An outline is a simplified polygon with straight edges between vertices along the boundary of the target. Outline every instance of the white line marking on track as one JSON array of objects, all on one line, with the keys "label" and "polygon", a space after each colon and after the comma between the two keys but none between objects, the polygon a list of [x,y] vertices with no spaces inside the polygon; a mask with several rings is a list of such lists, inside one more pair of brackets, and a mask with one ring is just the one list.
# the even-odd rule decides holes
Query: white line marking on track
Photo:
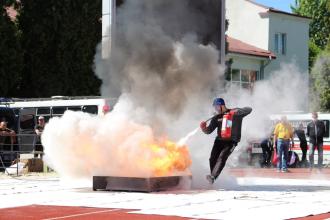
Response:
[{"label": "white line marking on track", "polygon": [[59,217],[49,218],[41,219],[44,220],[50,220],[63,219],[72,217],[76,217],[81,216],[88,215],[101,213],[112,212],[122,210],[124,209],[112,209],[110,210],[97,211],[84,213],[71,215],[63,216]]}]

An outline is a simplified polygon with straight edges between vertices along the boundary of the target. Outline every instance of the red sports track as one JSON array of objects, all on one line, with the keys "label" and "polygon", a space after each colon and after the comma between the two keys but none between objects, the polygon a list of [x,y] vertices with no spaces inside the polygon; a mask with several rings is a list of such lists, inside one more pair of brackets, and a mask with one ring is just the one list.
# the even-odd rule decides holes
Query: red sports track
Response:
[{"label": "red sports track", "polygon": [[41,219],[46,220],[69,219],[91,219],[95,220],[102,219],[109,219],[124,220],[128,219],[143,220],[164,220],[168,219],[175,220],[191,219],[192,218],[187,218],[171,216],[148,215],[128,213],[135,210],[115,209],[94,208],[88,207],[78,207],[56,206],[30,205],[32,206],[27,206],[11,208],[1,209],[0,212],[0,220],[37,220]]}]

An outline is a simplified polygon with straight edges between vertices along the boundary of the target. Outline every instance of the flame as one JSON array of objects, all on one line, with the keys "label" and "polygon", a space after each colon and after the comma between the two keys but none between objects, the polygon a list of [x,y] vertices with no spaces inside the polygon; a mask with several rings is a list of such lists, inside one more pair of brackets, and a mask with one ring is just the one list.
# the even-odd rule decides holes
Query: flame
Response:
[{"label": "flame", "polygon": [[150,159],[148,162],[152,169],[153,176],[167,176],[172,175],[179,171],[187,171],[190,166],[192,161],[191,162],[189,151],[187,145],[179,145],[171,141],[167,140],[162,140],[155,143],[144,144],[144,147],[150,151],[151,155]]},{"label": "flame", "polygon": [[101,117],[92,117],[87,114],[67,111],[61,118],[53,118],[46,126],[42,137],[42,141],[45,147],[45,161],[62,176],[73,177],[88,177],[97,175],[112,176],[135,177],[153,177],[162,176],[191,175],[190,167],[191,161],[188,147],[184,144],[187,138],[177,143],[172,142],[164,135],[155,137],[153,130],[150,126],[142,125],[123,117],[124,118],[111,116],[114,113],[109,113]]}]

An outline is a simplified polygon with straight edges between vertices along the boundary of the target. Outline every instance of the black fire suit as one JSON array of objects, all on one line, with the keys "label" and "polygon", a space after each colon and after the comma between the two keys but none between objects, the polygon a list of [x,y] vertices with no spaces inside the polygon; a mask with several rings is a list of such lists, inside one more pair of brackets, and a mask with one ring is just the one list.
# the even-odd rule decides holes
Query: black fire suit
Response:
[{"label": "black fire suit", "polygon": [[216,179],[220,174],[223,169],[228,158],[241,138],[242,118],[251,113],[252,109],[253,108],[247,107],[242,108],[228,109],[227,112],[231,111],[235,111],[232,121],[232,129],[231,140],[226,140],[222,139],[221,134],[221,128],[222,124],[223,114],[219,114],[214,116],[211,120],[209,125],[203,131],[204,133],[209,134],[213,132],[217,128],[218,134],[214,142],[214,143],[209,160],[210,166],[210,171],[212,176]]}]

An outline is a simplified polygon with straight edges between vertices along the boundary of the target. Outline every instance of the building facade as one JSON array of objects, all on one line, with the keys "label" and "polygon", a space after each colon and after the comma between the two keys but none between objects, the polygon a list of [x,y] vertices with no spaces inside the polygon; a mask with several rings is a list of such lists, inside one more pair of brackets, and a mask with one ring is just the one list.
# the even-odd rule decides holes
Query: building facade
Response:
[{"label": "building facade", "polygon": [[[226,78],[233,84],[239,84],[243,88],[253,88],[254,81],[268,79],[274,71],[279,70],[283,63],[295,63],[298,67],[301,73],[308,75],[308,60],[309,18],[277,10],[254,2],[249,0],[209,0],[218,2],[220,14],[216,19],[220,19],[217,41],[212,43],[216,44],[219,50],[220,63],[224,64],[224,60],[230,68]],[[111,45],[115,43],[114,34],[116,27],[116,11],[117,7],[124,3],[124,0],[102,0],[102,55],[106,60],[111,54]],[[225,18],[229,21],[228,29],[226,33]],[[227,42],[227,50],[225,50],[225,42]],[[225,31],[227,36],[225,41]]]},{"label": "building facade", "polygon": [[[273,72],[280,69],[282,63],[294,63],[298,66],[299,70],[302,74],[308,74],[308,52],[309,26],[310,20],[309,18],[281,11],[262,5],[258,4],[253,1],[247,0],[234,0],[226,2],[226,15],[229,22],[229,27],[227,32],[228,36],[241,41],[249,45],[268,51],[276,56],[276,59],[272,59],[270,56],[268,60],[260,64],[262,71],[260,79],[266,79],[270,77]],[[242,57],[233,60],[233,65],[244,66],[244,62],[248,62]]]},{"label": "building facade", "polygon": [[275,54],[271,52],[251,45],[231,37],[227,36],[228,48],[228,52],[227,57],[229,68],[227,72],[227,79],[231,85],[235,85],[246,89],[253,90],[254,84],[257,80],[264,80],[264,71],[266,66],[271,62],[276,59]]}]

